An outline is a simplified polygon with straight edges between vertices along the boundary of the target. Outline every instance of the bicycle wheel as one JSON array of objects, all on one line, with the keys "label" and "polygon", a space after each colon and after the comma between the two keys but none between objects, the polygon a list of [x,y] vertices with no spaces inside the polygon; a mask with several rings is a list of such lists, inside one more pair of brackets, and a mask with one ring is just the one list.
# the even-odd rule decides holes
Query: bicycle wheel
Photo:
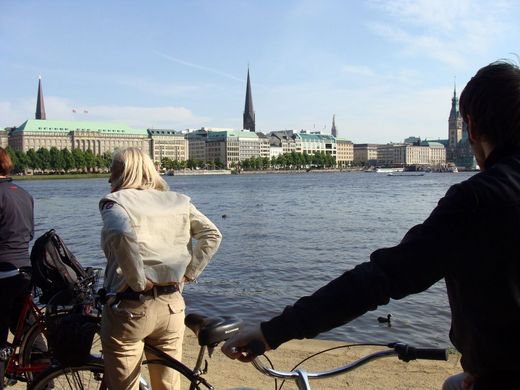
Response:
[{"label": "bicycle wheel", "polygon": [[[30,390],[46,390],[50,389],[61,390],[109,390],[104,380],[104,369],[102,359],[96,359],[84,365],[76,367],[70,367],[66,368],[58,366],[53,367],[44,372],[39,376],[35,378],[34,382],[27,388]],[[151,388],[145,380],[141,379],[139,386],[139,390],[150,390]]]},{"label": "bicycle wheel", "polygon": [[[41,326],[37,323],[33,323],[27,331],[24,336],[21,343],[19,352],[21,365],[28,366],[31,364],[39,363],[42,368],[40,372],[45,370],[51,364],[51,357],[48,348],[47,340],[42,330]],[[39,372],[26,371],[24,374],[28,382],[32,381],[33,377]]]},{"label": "bicycle wheel", "polygon": [[76,367],[64,368],[59,366],[50,368],[36,377],[29,387],[30,390],[45,390],[49,389],[62,390],[73,390],[77,389],[86,390],[107,390],[107,386],[103,380],[103,375],[104,369],[102,363],[96,363],[92,362],[81,366]]}]

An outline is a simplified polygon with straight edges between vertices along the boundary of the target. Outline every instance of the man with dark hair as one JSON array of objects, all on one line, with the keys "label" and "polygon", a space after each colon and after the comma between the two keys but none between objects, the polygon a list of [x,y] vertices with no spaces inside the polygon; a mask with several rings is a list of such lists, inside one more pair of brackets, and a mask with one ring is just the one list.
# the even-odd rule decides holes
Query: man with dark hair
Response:
[{"label": "man with dark hair", "polygon": [[520,241],[517,237],[520,227],[520,68],[505,62],[495,62],[479,70],[463,91],[460,101],[461,112],[468,129],[469,139],[481,171],[467,180],[451,187],[428,218],[422,224],[412,227],[396,247],[378,249],[372,253],[369,261],[357,266],[318,290],[310,296],[302,297],[279,315],[228,341],[223,347],[223,352],[231,358],[249,362],[255,357],[245,351],[253,339],[264,343],[266,349],[273,349],[291,339],[313,338],[320,333],[342,325],[367,312],[396,299],[424,291],[441,279],[445,278],[452,315],[450,338],[462,355],[461,362],[465,374],[446,382],[444,389],[489,389],[520,388],[520,322],[519,283]]}]

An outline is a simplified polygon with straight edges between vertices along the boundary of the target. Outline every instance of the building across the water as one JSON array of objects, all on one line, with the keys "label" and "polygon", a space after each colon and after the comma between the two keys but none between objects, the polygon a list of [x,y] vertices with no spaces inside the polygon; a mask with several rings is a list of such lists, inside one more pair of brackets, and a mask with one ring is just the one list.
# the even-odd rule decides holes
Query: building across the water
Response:
[{"label": "building across the water", "polygon": [[453,163],[459,168],[471,170],[476,168],[476,162],[468,138],[468,134],[466,125],[463,121],[459,109],[459,100],[456,92],[456,88],[454,87],[451,110],[448,120],[448,135],[447,158],[448,162]]},{"label": "building across the water", "polygon": [[113,151],[117,148],[128,147],[136,147],[149,152],[150,140],[146,129],[134,129],[125,124],[119,123],[83,121],[44,120],[32,119],[27,121],[12,131],[9,137],[9,145],[13,150],[26,152],[31,149],[37,150],[41,148],[49,149],[53,147],[60,149],[79,149],[83,151],[89,150],[98,155]]},{"label": "building across the water", "polygon": [[37,150],[41,148],[49,149],[53,148],[70,150],[77,149],[84,151],[90,150],[96,155],[101,155],[107,152],[111,152],[117,148],[130,147],[137,147],[145,151],[150,152],[150,138],[147,130],[132,128],[123,123],[65,120],[49,120],[46,116],[41,78],[39,77],[35,119],[29,119],[19,126],[10,130],[8,137],[8,145],[15,151],[26,152],[31,149]]},{"label": "building across the water", "polygon": [[161,162],[164,158],[168,158],[173,161],[186,161],[190,158],[189,154],[188,141],[186,135],[172,129],[148,129],[148,133],[150,137],[150,155],[153,161],[157,162]]}]

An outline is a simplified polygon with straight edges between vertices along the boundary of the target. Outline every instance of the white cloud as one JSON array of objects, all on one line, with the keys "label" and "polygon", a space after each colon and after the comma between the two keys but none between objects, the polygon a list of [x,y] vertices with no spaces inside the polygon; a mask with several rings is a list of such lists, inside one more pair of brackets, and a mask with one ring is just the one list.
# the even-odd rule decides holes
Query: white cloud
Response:
[{"label": "white cloud", "polygon": [[493,48],[496,42],[511,26],[505,24],[503,16],[511,6],[508,1],[486,3],[470,0],[438,0],[434,1],[426,0],[397,0],[390,2],[382,0],[374,0],[369,3],[375,9],[381,11],[379,20],[371,20],[367,24],[372,31],[383,38],[399,45],[403,54],[421,56],[434,59],[445,64],[462,67],[466,64],[467,58],[466,54],[471,52],[473,56],[477,54],[484,54]]},{"label": "white cloud", "polygon": [[[189,108],[169,106],[152,107],[104,105],[86,107],[74,105],[67,99],[50,96],[45,98],[46,119],[69,120],[116,121],[125,123],[132,127],[141,128],[167,128],[182,129],[188,127],[196,127],[205,125],[209,120],[208,118],[195,116]],[[14,102],[0,102],[0,127],[21,125],[25,120],[34,118],[35,106],[35,99],[25,99]]]},{"label": "white cloud", "polygon": [[365,76],[369,77],[374,76],[374,73],[369,67],[365,66],[348,65],[344,65],[341,70],[342,72],[355,75],[361,76]]}]

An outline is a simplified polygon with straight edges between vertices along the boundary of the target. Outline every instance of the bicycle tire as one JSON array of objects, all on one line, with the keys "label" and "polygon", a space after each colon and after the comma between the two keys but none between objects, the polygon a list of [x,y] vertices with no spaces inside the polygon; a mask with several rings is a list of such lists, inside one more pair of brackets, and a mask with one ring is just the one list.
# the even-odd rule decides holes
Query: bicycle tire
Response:
[{"label": "bicycle tire", "polygon": [[[20,365],[27,366],[33,362],[36,361],[48,360],[50,366],[51,358],[46,337],[42,331],[41,324],[37,322],[32,324],[24,335],[20,346],[20,350],[19,354],[20,358]],[[24,372],[27,382],[31,382],[36,373],[28,371]]]},{"label": "bicycle tire", "polygon": [[[61,390],[109,390],[104,380],[104,367],[102,359],[99,358],[80,366],[74,367],[67,367],[55,366],[50,368],[36,377],[34,381],[28,388],[30,390],[46,390],[50,389]],[[140,390],[149,390],[150,388],[147,383],[140,382],[139,387]]]},{"label": "bicycle tire", "polygon": [[50,368],[39,375],[35,379],[29,386],[29,390],[45,390],[49,389],[62,390],[72,390],[76,389],[87,390],[107,390],[107,386],[103,380],[104,372],[104,368],[102,362],[91,362],[80,366],[74,367],[67,367],[55,366]]}]

